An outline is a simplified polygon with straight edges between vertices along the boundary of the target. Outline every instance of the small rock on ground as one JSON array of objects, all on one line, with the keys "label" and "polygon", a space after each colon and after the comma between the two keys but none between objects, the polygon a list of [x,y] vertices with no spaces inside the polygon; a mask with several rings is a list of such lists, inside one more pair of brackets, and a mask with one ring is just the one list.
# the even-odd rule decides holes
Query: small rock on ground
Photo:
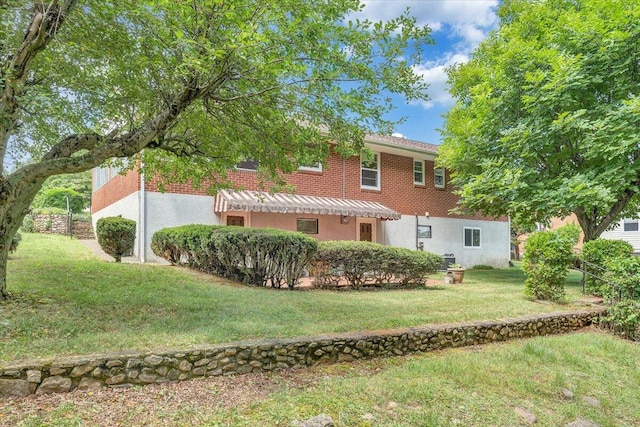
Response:
[{"label": "small rock on ground", "polygon": [[532,413],[526,409],[519,407],[515,407],[514,410],[522,419],[525,424],[528,425],[532,425],[536,423],[537,421],[537,417]]},{"label": "small rock on ground", "polygon": [[574,421],[570,423],[567,424],[566,427],[600,427],[599,424],[593,422],[587,419],[580,417]]},{"label": "small rock on ground", "polygon": [[574,397],[574,393],[570,390],[565,388],[566,389],[562,389],[561,394],[562,392],[563,397],[567,399],[571,399]]},{"label": "small rock on ground", "polygon": [[296,420],[297,421],[292,422],[292,427],[336,427],[331,417],[325,414],[321,414],[314,417],[308,419],[304,421],[300,421]]},{"label": "small rock on ground", "polygon": [[589,396],[584,396],[583,399],[584,402],[589,405],[595,407],[599,408],[600,406],[600,401],[597,399],[593,397]]}]

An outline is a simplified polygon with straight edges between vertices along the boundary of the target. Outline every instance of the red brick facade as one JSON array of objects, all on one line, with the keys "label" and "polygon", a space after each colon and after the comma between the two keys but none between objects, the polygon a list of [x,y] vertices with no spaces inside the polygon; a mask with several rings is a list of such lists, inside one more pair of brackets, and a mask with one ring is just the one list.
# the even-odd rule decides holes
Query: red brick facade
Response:
[{"label": "red brick facade", "polygon": [[[425,185],[415,185],[413,177],[413,157],[386,153],[380,153],[380,165],[379,170],[380,190],[362,189],[360,183],[360,158],[356,156],[344,159],[333,151],[324,163],[322,172],[299,171],[288,176],[286,181],[296,187],[296,194],[371,201],[378,202],[405,215],[424,215],[427,211],[431,217],[444,217],[486,219],[480,216],[470,217],[449,214],[449,210],[455,207],[459,198],[452,193],[452,187],[448,181],[445,189],[436,188],[434,184],[434,162],[426,160],[424,169]],[[92,211],[96,212],[114,202],[140,189],[139,173],[133,171],[123,177],[117,176],[95,192],[93,198]],[[258,174],[254,171],[239,170],[229,173],[230,180],[240,187],[247,190],[259,190]],[[195,189],[188,184],[167,184],[164,189],[168,193],[208,195],[205,189]],[[145,187],[146,191],[159,191],[157,180],[147,180]]]}]

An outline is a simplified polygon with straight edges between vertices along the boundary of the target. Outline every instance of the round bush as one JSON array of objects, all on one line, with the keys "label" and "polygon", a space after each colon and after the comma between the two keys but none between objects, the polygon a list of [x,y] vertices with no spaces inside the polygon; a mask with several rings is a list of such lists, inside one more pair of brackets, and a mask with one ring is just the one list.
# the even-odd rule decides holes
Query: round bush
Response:
[{"label": "round bush", "polygon": [[108,254],[114,257],[116,262],[121,262],[121,257],[129,254],[133,252],[135,238],[136,222],[131,220],[120,217],[106,217],[98,220],[96,226],[97,240],[103,250]]}]

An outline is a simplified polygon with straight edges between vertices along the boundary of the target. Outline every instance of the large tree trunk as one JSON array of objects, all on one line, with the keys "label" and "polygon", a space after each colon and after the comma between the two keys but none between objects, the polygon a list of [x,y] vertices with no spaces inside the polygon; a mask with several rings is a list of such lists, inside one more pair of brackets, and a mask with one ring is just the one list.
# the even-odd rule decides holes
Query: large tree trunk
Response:
[{"label": "large tree trunk", "polygon": [[7,265],[9,252],[13,238],[21,225],[25,216],[29,211],[30,204],[44,182],[44,179],[33,180],[31,181],[14,183],[8,179],[0,177],[0,299],[5,299],[9,296],[6,286]]}]

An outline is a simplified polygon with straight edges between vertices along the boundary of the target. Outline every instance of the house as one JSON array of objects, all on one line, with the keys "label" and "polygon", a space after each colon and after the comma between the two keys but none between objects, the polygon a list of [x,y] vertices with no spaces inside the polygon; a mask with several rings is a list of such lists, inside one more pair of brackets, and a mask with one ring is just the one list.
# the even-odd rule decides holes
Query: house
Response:
[{"label": "house", "polygon": [[636,218],[626,218],[619,221],[613,228],[602,233],[600,237],[604,239],[621,240],[628,242],[633,246],[633,251],[635,255],[640,255],[640,228],[639,224],[640,220]]},{"label": "house", "polygon": [[270,227],[307,233],[319,240],[364,240],[413,249],[421,249],[445,256],[448,260],[469,267],[479,264],[506,266],[511,255],[508,218],[495,219],[478,216],[449,215],[449,211],[456,206],[458,198],[453,192],[445,170],[434,166],[438,146],[396,137],[368,135],[364,143],[373,153],[373,159],[365,161],[358,156],[343,158],[332,150],[325,161],[312,167],[302,168],[286,177],[287,182],[295,187],[295,194],[276,194],[260,193],[255,165],[250,162],[242,162],[229,176],[243,191],[221,190],[214,196],[185,184],[170,184],[165,186],[166,193],[161,193],[155,180],[147,178],[135,169],[122,176],[114,169],[106,167],[93,169],[92,215],[95,222],[101,217],[122,215],[137,222],[137,237],[134,255],[144,262],[158,260],[149,248],[153,233],[161,228],[193,223],[237,225],[251,227]]}]

